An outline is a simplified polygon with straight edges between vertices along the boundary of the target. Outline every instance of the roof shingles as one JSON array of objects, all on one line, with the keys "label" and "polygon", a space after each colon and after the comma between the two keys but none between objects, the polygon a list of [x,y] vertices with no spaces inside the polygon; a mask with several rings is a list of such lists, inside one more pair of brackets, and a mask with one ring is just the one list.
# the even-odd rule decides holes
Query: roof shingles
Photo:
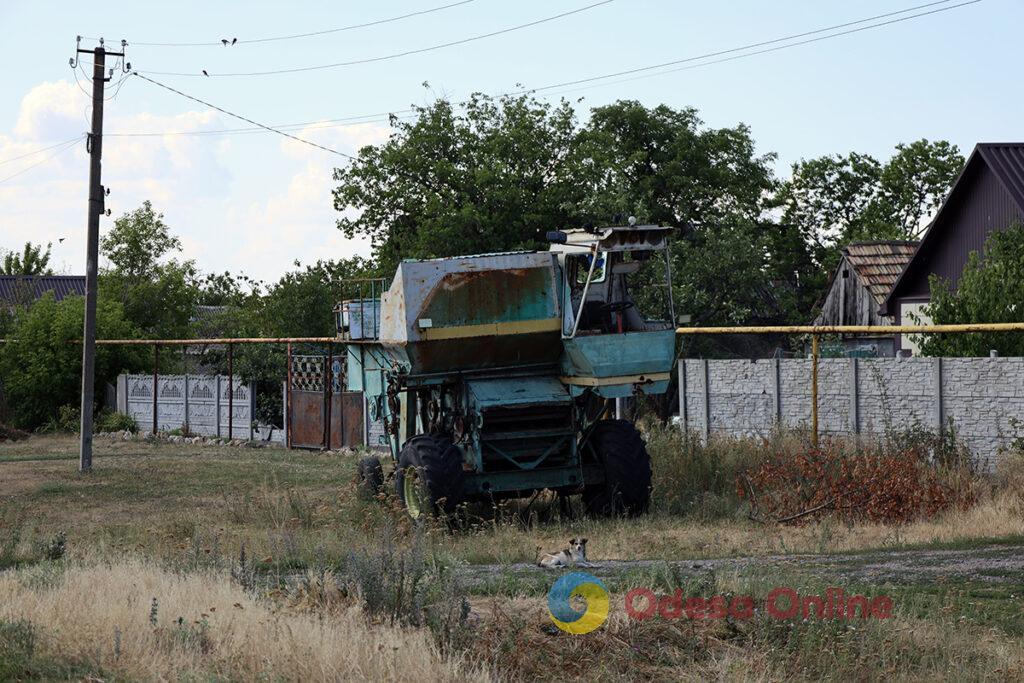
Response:
[{"label": "roof shingles", "polygon": [[878,303],[882,304],[905,266],[910,261],[917,249],[919,242],[894,241],[857,242],[848,245],[843,251],[848,261],[855,270],[860,280]]}]

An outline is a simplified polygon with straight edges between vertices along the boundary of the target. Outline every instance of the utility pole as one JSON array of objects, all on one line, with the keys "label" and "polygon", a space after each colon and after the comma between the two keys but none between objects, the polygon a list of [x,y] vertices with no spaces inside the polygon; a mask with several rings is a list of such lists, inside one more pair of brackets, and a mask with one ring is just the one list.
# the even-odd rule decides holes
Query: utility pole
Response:
[{"label": "utility pole", "polygon": [[101,167],[103,116],[105,73],[105,59],[107,54],[123,57],[123,52],[106,52],[101,38],[99,46],[92,50],[76,49],[76,54],[88,53],[93,55],[93,75],[91,131],[87,139],[87,148],[90,155],[90,169],[87,229],[86,294],[83,339],[83,349],[79,472],[89,472],[92,466],[92,445],[95,375],[96,319],[99,225],[100,217],[104,212],[104,189],[101,184]]}]

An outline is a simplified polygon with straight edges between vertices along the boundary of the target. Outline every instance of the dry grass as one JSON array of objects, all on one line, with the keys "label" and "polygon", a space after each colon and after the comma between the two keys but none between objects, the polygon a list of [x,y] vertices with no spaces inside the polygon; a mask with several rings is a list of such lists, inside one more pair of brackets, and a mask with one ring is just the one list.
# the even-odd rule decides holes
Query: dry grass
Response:
[{"label": "dry grass", "polygon": [[[23,519],[22,552],[62,530],[69,532],[69,551],[74,558],[86,550],[117,555],[129,552],[202,564],[236,557],[243,543],[251,557],[287,567],[340,558],[375,541],[375,531],[399,517],[389,506],[360,501],[352,486],[356,457],[275,450],[113,442],[98,443],[95,471],[86,477],[75,472],[75,441],[69,437],[48,436],[0,446],[0,533]],[[560,519],[553,503],[535,502],[527,520],[515,513],[526,505],[517,505],[453,534],[437,528],[429,536],[433,550],[452,559],[476,563],[533,562],[538,547],[559,548],[573,535],[587,536],[594,559],[681,559],[788,553],[820,553],[941,544],[970,544],[983,539],[1024,537],[1024,464],[1007,459],[1007,466],[992,480],[975,507],[904,525],[847,524],[828,518],[799,528],[750,522],[741,506],[727,514],[681,513],[658,508],[650,516],[629,520]],[[706,475],[721,480],[720,489],[724,497],[731,467],[721,463],[723,473]],[[675,500],[681,505],[691,497],[677,492]],[[748,457],[734,454],[732,462],[741,465]]]},{"label": "dry grass", "polygon": [[[826,620],[780,621],[762,615],[750,620],[632,620],[621,607],[621,595],[613,596],[613,612],[602,628],[584,637],[566,635],[553,628],[541,600],[522,598],[477,600],[473,608],[484,617],[471,652],[506,677],[518,680],[726,680],[730,681],[961,680],[1019,680],[1024,674],[1024,639],[965,620],[960,604],[937,605],[924,619],[914,614],[909,602],[898,598],[908,609],[897,607],[891,619],[847,622]],[[703,589],[720,593],[752,595],[759,605],[764,598],[764,589],[730,577]],[[795,585],[780,577],[775,577],[778,585]]]},{"label": "dry grass", "polygon": [[253,596],[232,583],[226,574],[214,572],[173,573],[141,559],[110,564],[44,565],[0,574],[0,621],[30,623],[37,637],[36,658],[74,663],[75,669],[99,676],[143,680],[220,679],[243,680],[261,679],[294,681],[377,680],[429,681],[481,679],[479,670],[441,656],[426,630],[368,625],[358,607],[342,606],[313,612],[281,606]]}]

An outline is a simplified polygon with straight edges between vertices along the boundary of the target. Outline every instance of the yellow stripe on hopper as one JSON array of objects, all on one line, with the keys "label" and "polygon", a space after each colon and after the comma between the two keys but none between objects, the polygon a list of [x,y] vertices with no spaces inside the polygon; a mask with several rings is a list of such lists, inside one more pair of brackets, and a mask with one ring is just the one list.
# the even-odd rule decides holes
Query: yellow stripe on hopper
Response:
[{"label": "yellow stripe on hopper", "polygon": [[571,385],[582,386],[601,386],[631,384],[641,383],[649,381],[654,382],[668,380],[670,377],[670,373],[666,372],[621,376],[606,377],[602,378],[583,376],[563,376],[559,378],[562,383]]},{"label": "yellow stripe on hopper", "polygon": [[561,329],[561,318],[549,318],[533,320],[501,322],[447,327],[433,327],[420,330],[421,338],[427,341],[489,336],[514,335],[556,331]]}]

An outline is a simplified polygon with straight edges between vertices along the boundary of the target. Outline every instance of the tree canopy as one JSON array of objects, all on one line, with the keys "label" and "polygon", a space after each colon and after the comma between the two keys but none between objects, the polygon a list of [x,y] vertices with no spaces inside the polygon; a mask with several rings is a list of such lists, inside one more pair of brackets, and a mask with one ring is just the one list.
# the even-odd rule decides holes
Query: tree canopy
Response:
[{"label": "tree canopy", "polygon": [[889,239],[900,240],[917,240],[927,227],[925,219],[938,208],[964,163],[964,159],[956,146],[944,141],[933,142],[923,139],[912,143],[896,145],[894,155],[884,163],[867,154],[830,155],[798,162],[793,165],[791,178],[782,185],[777,199],[783,210],[782,223],[793,225],[810,246],[816,262],[829,272],[838,261],[840,248],[852,242]]},{"label": "tree canopy", "polygon": [[48,267],[51,257],[52,243],[47,244],[44,253],[42,245],[34,245],[30,242],[26,242],[21,252],[10,251],[6,253],[0,266],[0,274],[9,276],[18,275],[34,276],[39,275],[52,275],[53,271]]},{"label": "tree canopy", "polygon": [[155,211],[147,200],[141,207],[118,218],[113,228],[99,240],[101,253],[111,264],[102,270],[99,280],[100,299],[108,298],[121,304],[127,319],[131,321],[147,336],[169,338],[186,336],[195,313],[199,293],[198,272],[193,261],[181,261],[172,256],[181,252],[181,242],[163,221],[163,215]]},{"label": "tree canopy", "polygon": [[[936,324],[1024,322],[1024,225],[1016,224],[1004,232],[998,231],[992,232],[985,244],[983,256],[972,251],[955,290],[948,281],[934,275],[930,278],[931,301],[924,311]],[[1024,356],[1024,335],[1018,333],[924,334],[919,344],[923,354],[931,356],[985,356],[993,349],[1006,356]]]}]

